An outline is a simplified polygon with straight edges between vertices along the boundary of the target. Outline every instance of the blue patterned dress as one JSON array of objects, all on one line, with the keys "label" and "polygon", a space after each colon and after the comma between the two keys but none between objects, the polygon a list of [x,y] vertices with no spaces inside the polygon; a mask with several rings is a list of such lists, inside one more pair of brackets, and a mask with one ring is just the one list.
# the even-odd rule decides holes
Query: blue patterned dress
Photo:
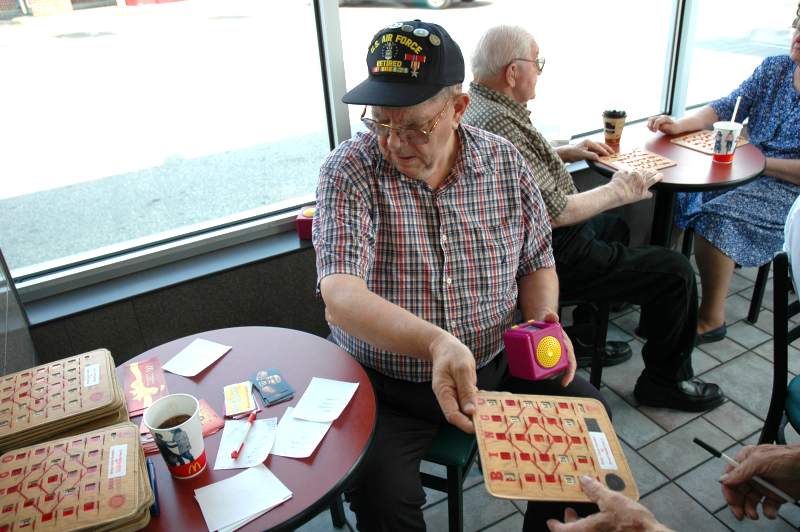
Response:
[{"label": "blue patterned dress", "polygon": [[[783,229],[788,211],[800,192],[800,186],[764,174],[750,183],[727,190],[692,193],[677,193],[675,224],[682,228],[690,227],[740,265],[747,267],[761,265],[771,260],[774,253],[781,249],[783,242]],[[796,91],[793,84],[794,63],[788,55],[768,57],[756,69],[750,78],[728,96],[710,103],[720,118],[726,120],[732,115],[737,95],[742,97],[736,121],[748,119],[749,141],[768,157],[787,159],[800,159],[800,92]]]}]

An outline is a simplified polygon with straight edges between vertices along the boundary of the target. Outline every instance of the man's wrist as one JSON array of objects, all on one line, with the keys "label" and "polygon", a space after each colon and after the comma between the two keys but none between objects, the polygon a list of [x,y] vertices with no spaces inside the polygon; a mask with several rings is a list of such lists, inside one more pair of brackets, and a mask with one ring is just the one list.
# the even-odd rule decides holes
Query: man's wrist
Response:
[{"label": "man's wrist", "polygon": [[456,338],[450,333],[443,329],[436,327],[436,332],[433,334],[431,339],[427,342],[428,350],[428,356],[429,360],[433,361],[436,354],[443,351],[442,346]]},{"label": "man's wrist", "polygon": [[603,186],[606,192],[606,199],[603,210],[604,211],[625,205],[626,201],[622,187],[616,182],[614,176],[610,182]]},{"label": "man's wrist", "polygon": [[524,321],[528,321],[532,320],[537,321],[544,321],[544,318],[549,314],[554,314],[558,315],[557,311],[550,307],[539,307],[531,310],[528,315],[524,316]]}]

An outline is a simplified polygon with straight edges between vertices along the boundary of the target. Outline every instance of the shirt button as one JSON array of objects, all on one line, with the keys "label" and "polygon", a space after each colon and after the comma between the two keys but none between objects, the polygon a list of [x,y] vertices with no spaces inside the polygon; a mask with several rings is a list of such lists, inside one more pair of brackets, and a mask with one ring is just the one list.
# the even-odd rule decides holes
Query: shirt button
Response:
[{"label": "shirt button", "polygon": [[446,243],[448,239],[447,240],[447,235],[442,235],[441,237],[441,241],[442,243]]},{"label": "shirt button", "polygon": [[452,279],[448,277],[446,280],[447,285],[451,285],[452,283]]},{"label": "shirt button", "polygon": [[458,324],[454,321],[453,320],[450,324],[451,329],[456,329],[457,325]]}]

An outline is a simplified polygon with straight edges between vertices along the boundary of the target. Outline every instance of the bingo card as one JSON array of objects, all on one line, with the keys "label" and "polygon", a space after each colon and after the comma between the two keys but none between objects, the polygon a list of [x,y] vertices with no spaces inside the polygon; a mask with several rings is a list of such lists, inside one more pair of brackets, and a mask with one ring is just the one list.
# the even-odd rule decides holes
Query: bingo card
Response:
[{"label": "bingo card", "polygon": [[492,495],[499,498],[544,501],[588,502],[579,484],[579,476],[585,475],[595,478],[611,489],[622,493],[634,500],[638,500],[639,493],[633,476],[604,407],[598,400],[583,398],[511,394],[503,392],[479,391],[476,412],[473,417],[486,489]]},{"label": "bingo card", "polygon": [[[714,147],[713,131],[708,130],[702,130],[683,135],[670,140],[670,142],[705,154],[712,155]],[[737,140],[737,148],[749,142],[740,135]]]},{"label": "bingo card", "polygon": [[658,154],[642,149],[636,148],[630,151],[607,156],[603,156],[599,158],[599,162],[617,170],[623,169],[633,171],[651,170],[656,171],[678,165],[675,161]]},{"label": "bingo card", "polygon": [[128,419],[122,394],[116,380],[114,362],[109,350],[100,349],[0,377],[0,452],[28,445],[70,432],[82,432]]},{"label": "bingo card", "polygon": [[0,456],[0,532],[9,532],[17,530],[134,530],[144,527],[149,521],[149,507],[153,501],[139,440],[138,427],[128,422],[103,429],[14,450]]}]

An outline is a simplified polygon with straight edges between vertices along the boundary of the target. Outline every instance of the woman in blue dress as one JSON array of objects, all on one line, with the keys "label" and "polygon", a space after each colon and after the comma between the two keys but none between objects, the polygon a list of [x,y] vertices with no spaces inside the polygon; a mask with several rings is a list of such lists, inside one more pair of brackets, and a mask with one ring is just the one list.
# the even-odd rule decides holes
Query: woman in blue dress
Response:
[{"label": "woman in blue dress", "polygon": [[732,189],[694,193],[677,194],[675,224],[682,229],[689,227],[695,232],[695,254],[702,284],[702,297],[698,319],[698,344],[722,340],[726,335],[725,302],[735,263],[745,267],[759,266],[770,261],[783,244],[783,228],[789,209],[800,193],[800,67],[800,9],[799,5],[788,55],[768,57],[755,70],[753,74],[728,96],[712,102],[691,116],[675,120],[667,116],[651,117],[648,122],[649,129],[672,135],[703,129],[710,129],[715,121],[730,119],[737,97],[742,97],[736,121],[748,120],[749,141],[766,155],[766,167],[763,175],[747,184]]}]

